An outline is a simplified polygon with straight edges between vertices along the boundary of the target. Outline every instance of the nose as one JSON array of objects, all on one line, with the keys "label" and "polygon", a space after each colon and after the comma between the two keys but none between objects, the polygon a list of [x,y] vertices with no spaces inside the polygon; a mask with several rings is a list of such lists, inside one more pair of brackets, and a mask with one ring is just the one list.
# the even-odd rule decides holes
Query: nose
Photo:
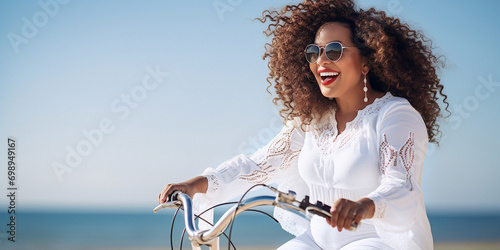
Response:
[{"label": "nose", "polygon": [[326,56],[325,50],[324,48],[320,48],[320,52],[318,60],[317,59],[316,64],[321,65],[323,65],[331,63],[331,62]]}]

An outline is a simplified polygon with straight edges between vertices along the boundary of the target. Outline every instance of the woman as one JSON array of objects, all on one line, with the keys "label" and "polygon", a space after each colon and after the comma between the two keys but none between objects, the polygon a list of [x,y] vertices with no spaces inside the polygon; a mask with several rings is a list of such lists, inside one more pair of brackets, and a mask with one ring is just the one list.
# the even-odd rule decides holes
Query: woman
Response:
[{"label": "woman", "polygon": [[[422,34],[411,29],[398,19],[386,16],[384,12],[373,10],[357,10],[353,2],[344,0],[306,1],[302,4],[285,6],[280,12],[264,11],[261,22],[271,21],[266,33],[273,38],[264,57],[269,58],[270,82],[274,80],[277,96],[273,102],[280,102],[284,107],[280,112],[285,119],[285,127],[270,143],[250,156],[240,155],[222,164],[216,169],[207,169],[202,175],[182,183],[167,185],[158,197],[161,204],[176,189],[195,197],[195,202],[206,206],[230,199],[257,183],[277,183],[282,190],[295,190],[300,195],[310,195],[312,200],[318,200],[331,205],[332,218],[328,220],[318,216],[313,217],[309,224],[305,226],[279,210],[277,214],[283,227],[298,236],[279,249],[433,249],[432,237],[421,190],[422,168],[428,141],[437,142],[438,127],[436,120],[441,111],[437,100],[442,96],[448,105],[436,72],[439,62]],[[349,231],[353,222],[362,223],[357,231]]]}]

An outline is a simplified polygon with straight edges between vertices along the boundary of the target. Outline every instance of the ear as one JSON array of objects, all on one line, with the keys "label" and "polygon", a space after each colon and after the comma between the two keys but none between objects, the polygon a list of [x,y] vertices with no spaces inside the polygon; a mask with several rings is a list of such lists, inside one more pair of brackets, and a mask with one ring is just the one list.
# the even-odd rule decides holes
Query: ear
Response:
[{"label": "ear", "polygon": [[363,56],[362,63],[362,72],[364,75],[369,74],[367,73],[371,70],[370,69],[366,62],[366,58],[364,57]]}]

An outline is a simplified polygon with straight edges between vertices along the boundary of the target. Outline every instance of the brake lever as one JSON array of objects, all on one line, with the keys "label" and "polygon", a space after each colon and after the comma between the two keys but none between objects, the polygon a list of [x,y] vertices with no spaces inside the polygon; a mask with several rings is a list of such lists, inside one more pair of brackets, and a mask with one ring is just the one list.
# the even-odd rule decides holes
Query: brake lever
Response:
[{"label": "brake lever", "polygon": [[155,213],[164,208],[176,208],[180,206],[182,206],[182,202],[179,200],[178,199],[178,194],[182,192],[179,191],[176,191],[174,192],[168,196],[166,202],[161,204],[154,208],[153,212]]},{"label": "brake lever", "polygon": [[[313,216],[311,215],[317,215],[327,219],[331,219],[331,212],[330,214],[331,207],[328,205],[324,204],[320,201],[318,201],[314,204],[310,203],[309,198],[310,197],[306,195],[304,199],[301,202],[299,206],[302,209],[306,211],[306,216],[310,218]],[[351,231],[355,231],[358,228],[359,224],[353,221],[350,228],[347,230]]]},{"label": "brake lever", "polygon": [[307,212],[308,212],[308,217],[312,217],[311,213],[312,214],[317,215],[329,219],[331,216],[330,212],[331,208],[329,205],[324,204],[320,201],[318,201],[314,204],[310,203],[309,196],[306,195],[302,201],[300,203],[299,207],[303,209]]}]

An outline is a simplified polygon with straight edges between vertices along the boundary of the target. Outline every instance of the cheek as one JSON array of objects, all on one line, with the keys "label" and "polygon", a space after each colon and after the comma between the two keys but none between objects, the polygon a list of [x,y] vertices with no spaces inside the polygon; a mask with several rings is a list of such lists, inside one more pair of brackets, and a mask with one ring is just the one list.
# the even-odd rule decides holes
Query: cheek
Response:
[{"label": "cheek", "polygon": [[346,60],[337,63],[337,65],[341,71],[343,76],[343,78],[349,78],[354,77],[354,78],[361,74],[362,69],[362,65],[360,61],[354,58],[345,58]]},{"label": "cheek", "polygon": [[346,57],[346,60],[342,62],[343,64],[342,66],[345,68],[350,69],[350,71],[352,71],[357,72],[362,70],[362,61],[361,57],[355,55],[351,55],[353,56]]}]

